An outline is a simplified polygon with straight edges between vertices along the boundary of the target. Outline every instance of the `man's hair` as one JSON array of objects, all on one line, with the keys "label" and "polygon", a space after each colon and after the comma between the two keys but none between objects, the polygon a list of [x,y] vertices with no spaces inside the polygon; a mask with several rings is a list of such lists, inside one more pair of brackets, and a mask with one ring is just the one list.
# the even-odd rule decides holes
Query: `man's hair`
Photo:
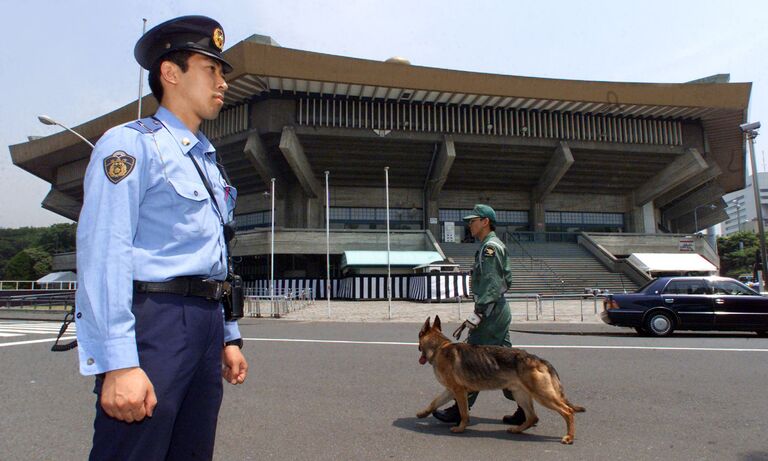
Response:
[{"label": "man's hair", "polygon": [[489,226],[491,231],[495,231],[496,230],[496,226],[493,224],[489,222]]},{"label": "man's hair", "polygon": [[188,60],[193,52],[184,50],[175,51],[161,57],[151,68],[148,75],[149,85],[153,95],[158,102],[158,103],[162,103],[162,99],[164,95],[164,90],[162,86],[160,74],[160,67],[164,61],[169,61],[179,66],[182,72],[186,72],[188,69]]}]

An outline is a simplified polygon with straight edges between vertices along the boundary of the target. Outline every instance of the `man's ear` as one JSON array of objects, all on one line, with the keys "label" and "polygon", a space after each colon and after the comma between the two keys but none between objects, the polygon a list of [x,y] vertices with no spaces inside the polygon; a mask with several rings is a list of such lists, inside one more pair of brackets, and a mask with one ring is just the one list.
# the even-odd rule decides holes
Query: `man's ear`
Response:
[{"label": "man's ear", "polygon": [[176,85],[179,80],[179,75],[181,71],[180,67],[174,63],[170,61],[163,61],[160,66],[159,72],[160,76],[160,80],[170,85]]}]

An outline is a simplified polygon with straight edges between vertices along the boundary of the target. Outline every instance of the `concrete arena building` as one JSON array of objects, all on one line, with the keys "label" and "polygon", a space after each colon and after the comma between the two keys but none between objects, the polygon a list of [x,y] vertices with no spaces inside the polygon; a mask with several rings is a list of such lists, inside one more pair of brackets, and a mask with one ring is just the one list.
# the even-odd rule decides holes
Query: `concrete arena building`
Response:
[{"label": "concrete arena building", "polygon": [[[588,233],[608,256],[622,257],[654,241],[676,246],[679,238],[727,219],[722,195],[745,187],[745,142],[738,125],[746,121],[751,83],[729,83],[725,75],[682,84],[623,83],[563,80],[486,74],[415,66],[400,58],[381,62],[282,48],[269,38],[255,35],[224,52],[233,66],[224,108],[217,120],[204,123],[203,130],[214,144],[239,194],[236,223],[240,231],[233,253],[239,256],[239,269],[248,280],[269,278],[271,179],[275,178],[276,278],[325,278],[325,171],[329,172],[331,248],[334,277],[341,275],[339,264],[344,250],[385,250],[385,167],[389,167],[392,250],[436,250],[445,257],[446,223],[454,223],[457,243],[465,237],[460,217],[477,202],[492,204],[499,214],[498,233],[508,239],[517,234],[532,240],[553,240],[556,233]],[[82,183],[90,149],[69,132],[64,132],[10,147],[14,164],[52,184],[42,206],[76,221],[82,201]],[[106,129],[135,119],[136,101],[73,128],[94,143]],[[143,115],[152,115],[158,106],[151,95],[143,97]],[[73,268],[73,257],[58,257],[57,269]],[[716,251],[696,248],[710,260],[717,260]]]}]

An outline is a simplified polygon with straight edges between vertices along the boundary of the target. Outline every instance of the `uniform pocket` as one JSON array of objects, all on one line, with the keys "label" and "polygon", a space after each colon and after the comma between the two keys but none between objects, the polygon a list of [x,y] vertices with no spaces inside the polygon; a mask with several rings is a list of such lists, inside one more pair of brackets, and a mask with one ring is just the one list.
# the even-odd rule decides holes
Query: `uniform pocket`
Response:
[{"label": "uniform pocket", "polygon": [[172,189],[172,206],[175,210],[171,213],[176,220],[172,225],[174,237],[184,239],[191,235],[198,236],[203,230],[210,213],[207,207],[211,206],[209,200],[210,198],[208,192],[202,184],[196,182],[174,179],[169,179],[168,181]]},{"label": "uniform pocket", "polygon": [[203,185],[198,183],[175,179],[170,179],[168,180],[172,187],[179,196],[197,202],[205,201],[210,197]]}]

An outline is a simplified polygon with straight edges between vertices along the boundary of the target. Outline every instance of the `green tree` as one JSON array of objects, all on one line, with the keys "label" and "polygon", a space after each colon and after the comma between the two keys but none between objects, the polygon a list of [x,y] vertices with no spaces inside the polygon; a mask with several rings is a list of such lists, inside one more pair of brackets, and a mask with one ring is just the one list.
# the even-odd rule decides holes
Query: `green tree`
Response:
[{"label": "green tree", "polygon": [[735,278],[742,274],[753,274],[753,265],[756,260],[756,256],[759,250],[759,243],[756,234],[751,232],[741,231],[730,235],[730,236],[718,238],[718,250],[721,266],[720,272],[722,275]]},{"label": "green tree", "polygon": [[74,251],[76,240],[76,224],[55,224],[49,227],[41,229],[37,237],[35,245],[44,249],[51,254]]},{"label": "green tree", "polygon": [[21,251],[11,258],[5,266],[3,276],[5,280],[36,280],[50,272],[52,259],[51,255],[43,249],[39,247],[30,247]]}]

